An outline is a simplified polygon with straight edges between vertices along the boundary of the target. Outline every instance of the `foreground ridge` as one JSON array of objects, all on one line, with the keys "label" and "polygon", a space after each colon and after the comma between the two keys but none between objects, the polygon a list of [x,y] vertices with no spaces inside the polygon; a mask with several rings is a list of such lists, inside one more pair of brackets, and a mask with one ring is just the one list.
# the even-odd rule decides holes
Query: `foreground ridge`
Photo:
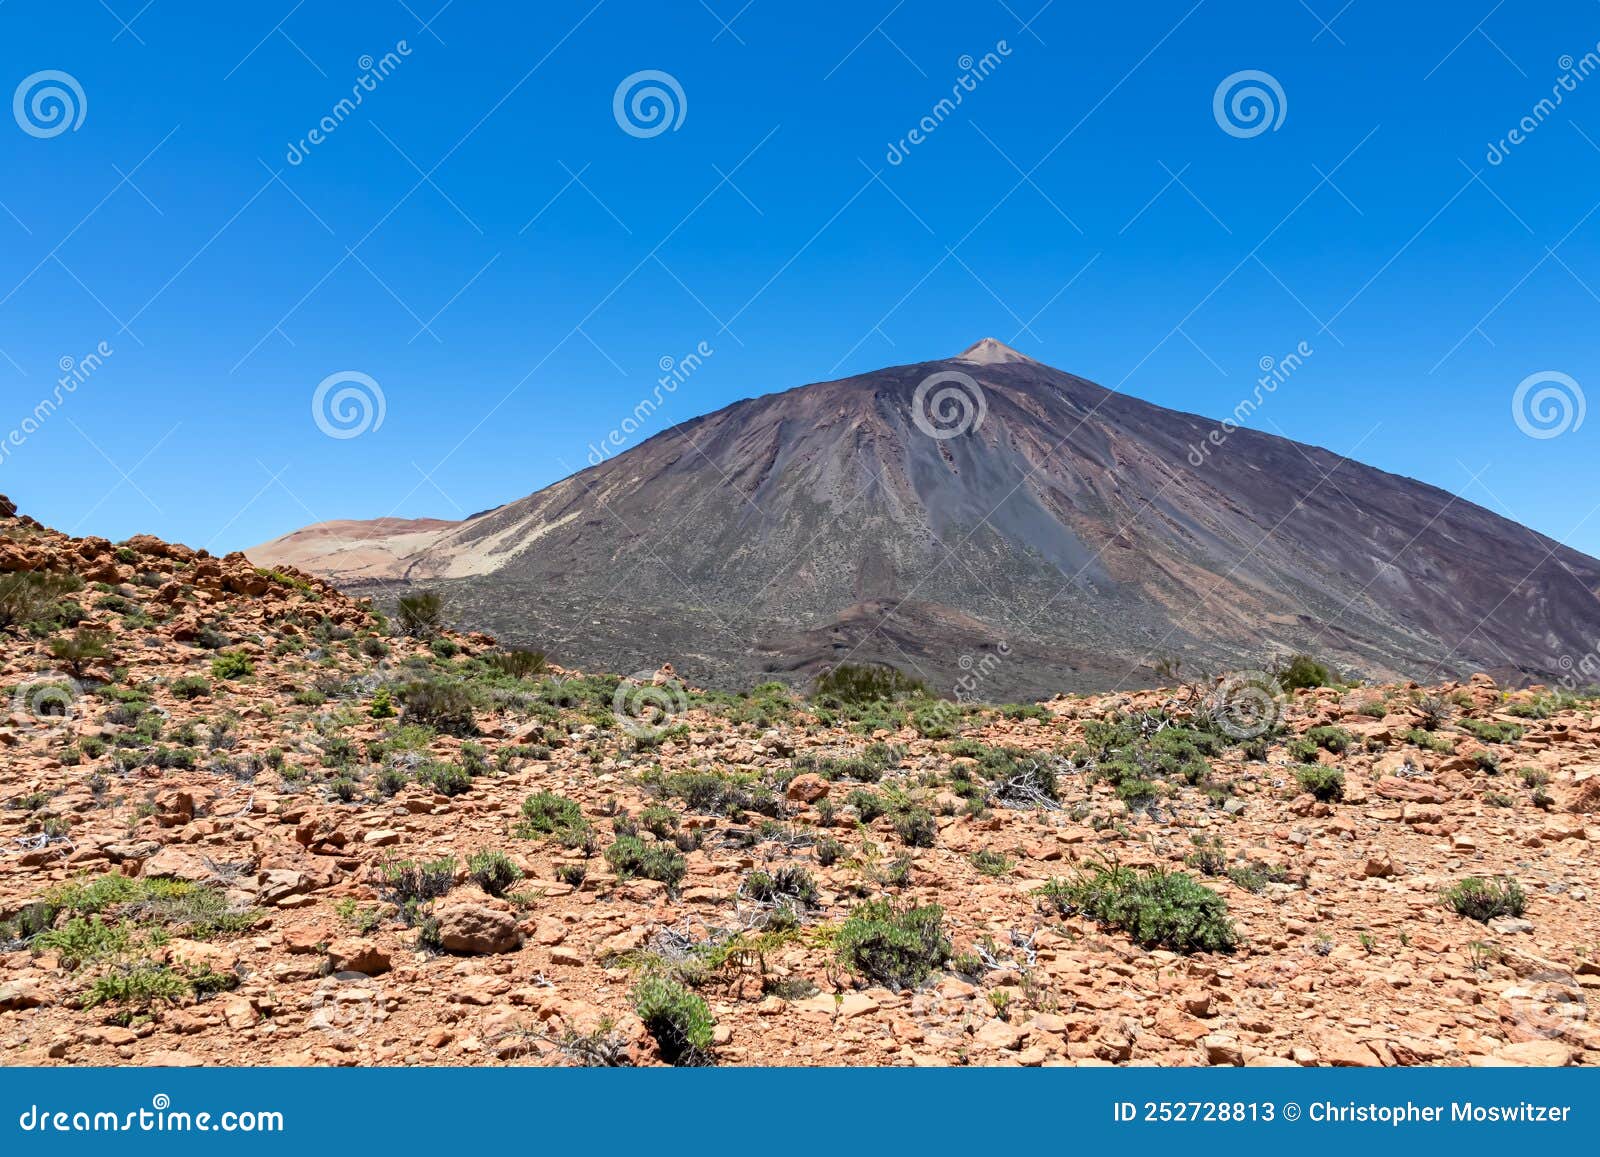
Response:
[{"label": "foreground ridge", "polygon": [[580,672],[437,626],[437,607],[411,599],[393,621],[317,578],[136,536],[121,544],[54,533],[0,501],[0,902],[0,1064],[767,1064],[1562,1065],[1600,1062],[1594,1003],[1600,996],[1600,733],[1594,698],[1543,688],[1503,692],[1486,675],[1443,685],[1323,686],[1311,663],[1299,675],[993,707],[937,701],[907,683],[864,696],[843,676],[809,700],[771,684],[737,696],[687,688],[669,665],[628,679]]}]

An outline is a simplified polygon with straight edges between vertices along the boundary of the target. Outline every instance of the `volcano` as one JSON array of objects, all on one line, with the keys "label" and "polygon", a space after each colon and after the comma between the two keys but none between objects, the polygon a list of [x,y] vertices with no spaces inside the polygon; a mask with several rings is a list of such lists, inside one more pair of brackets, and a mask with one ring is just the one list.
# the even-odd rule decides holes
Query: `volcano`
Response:
[{"label": "volcano", "polygon": [[484,629],[577,665],[616,670],[652,669],[668,659],[691,681],[736,689],[772,677],[798,682],[837,662],[887,662],[925,679],[934,691],[994,700],[1148,684],[1162,661],[1181,660],[1184,674],[1259,667],[1289,652],[1309,651],[1349,675],[1379,679],[1441,677],[1482,670],[1523,682],[1558,677],[1600,637],[1600,562],[1450,493],[1308,445],[1150,404],[1045,365],[987,337],[958,355],[754,397],[680,424],[533,494],[460,522],[382,520],[311,526],[246,552],[262,565],[283,560],[382,597],[419,584],[441,590],[459,626]]}]

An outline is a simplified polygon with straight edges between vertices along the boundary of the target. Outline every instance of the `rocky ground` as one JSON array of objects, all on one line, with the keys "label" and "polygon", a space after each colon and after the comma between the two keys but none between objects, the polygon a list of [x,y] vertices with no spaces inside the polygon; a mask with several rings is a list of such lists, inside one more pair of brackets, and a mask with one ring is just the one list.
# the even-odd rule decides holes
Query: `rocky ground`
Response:
[{"label": "rocky ground", "polygon": [[1211,686],[1054,700],[1033,707],[961,707],[920,699],[803,699],[772,685],[742,696],[691,692],[665,671],[646,684],[562,670],[499,649],[492,639],[399,627],[317,579],[138,537],[121,544],[54,533],[0,503],[0,1060],[0,1064],[786,1064],[1559,1065],[1600,1062],[1600,732],[1594,700],[1542,688],[1505,692],[1481,675],[1462,685],[1318,687],[1271,695],[1271,731],[1251,737]]}]

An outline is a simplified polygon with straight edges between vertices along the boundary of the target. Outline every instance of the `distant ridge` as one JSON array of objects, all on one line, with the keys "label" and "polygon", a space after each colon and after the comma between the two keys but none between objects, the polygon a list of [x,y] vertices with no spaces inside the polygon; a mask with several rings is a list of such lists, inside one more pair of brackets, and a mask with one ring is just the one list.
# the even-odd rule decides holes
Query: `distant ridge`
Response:
[{"label": "distant ridge", "polygon": [[[839,660],[894,662],[948,692],[985,656],[983,697],[1145,684],[1158,657],[1184,657],[1186,672],[1261,665],[1273,654],[1309,649],[1354,674],[1394,679],[1491,669],[1523,680],[1556,678],[1600,636],[1600,562],[1439,489],[1243,427],[1208,442],[1218,423],[1113,393],[985,337],[954,356],[750,398],[674,427],[534,494],[459,523],[419,520],[320,524],[249,551],[256,561],[286,560],[344,583],[429,583],[446,589],[458,620],[586,666],[632,671],[668,660],[703,683],[738,687],[772,675],[802,679]],[[1339,486],[1321,482],[1337,466]]]}]

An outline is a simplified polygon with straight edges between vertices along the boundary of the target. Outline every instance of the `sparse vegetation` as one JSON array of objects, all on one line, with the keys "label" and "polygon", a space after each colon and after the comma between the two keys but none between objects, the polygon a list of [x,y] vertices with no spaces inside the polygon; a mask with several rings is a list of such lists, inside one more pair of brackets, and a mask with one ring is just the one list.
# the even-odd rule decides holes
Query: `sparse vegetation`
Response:
[{"label": "sparse vegetation", "polygon": [[1445,893],[1445,903],[1461,916],[1484,923],[1501,916],[1521,917],[1526,909],[1526,894],[1518,882],[1508,876],[1489,879],[1468,877],[1451,886]]},{"label": "sparse vegetation", "polygon": [[715,1022],[705,1001],[676,981],[663,976],[647,976],[636,985],[631,996],[635,1011],[656,1042],[662,1059],[673,1065],[702,1065],[710,1062]]},{"label": "sparse vegetation", "polygon": [[950,959],[953,948],[943,928],[943,909],[936,905],[902,908],[887,900],[865,902],[852,911],[841,927],[835,941],[837,957],[845,968],[871,981],[896,990],[915,986]]},{"label": "sparse vegetation", "polygon": [[1059,905],[1062,900],[1101,923],[1126,932],[1138,943],[1188,953],[1200,951],[1231,952],[1236,945],[1236,935],[1222,897],[1184,873],[1156,868],[1142,871],[1112,863],[1094,865],[1074,881],[1055,885],[1050,895]]},{"label": "sparse vegetation", "polygon": [[1308,764],[1297,767],[1294,772],[1296,780],[1301,788],[1322,802],[1331,802],[1343,798],[1345,784],[1345,776],[1342,769],[1334,766],[1315,764]]},{"label": "sparse vegetation", "polygon": [[428,638],[437,634],[442,624],[443,612],[443,598],[438,592],[424,590],[399,596],[396,607],[400,630],[407,635],[420,638]]}]

